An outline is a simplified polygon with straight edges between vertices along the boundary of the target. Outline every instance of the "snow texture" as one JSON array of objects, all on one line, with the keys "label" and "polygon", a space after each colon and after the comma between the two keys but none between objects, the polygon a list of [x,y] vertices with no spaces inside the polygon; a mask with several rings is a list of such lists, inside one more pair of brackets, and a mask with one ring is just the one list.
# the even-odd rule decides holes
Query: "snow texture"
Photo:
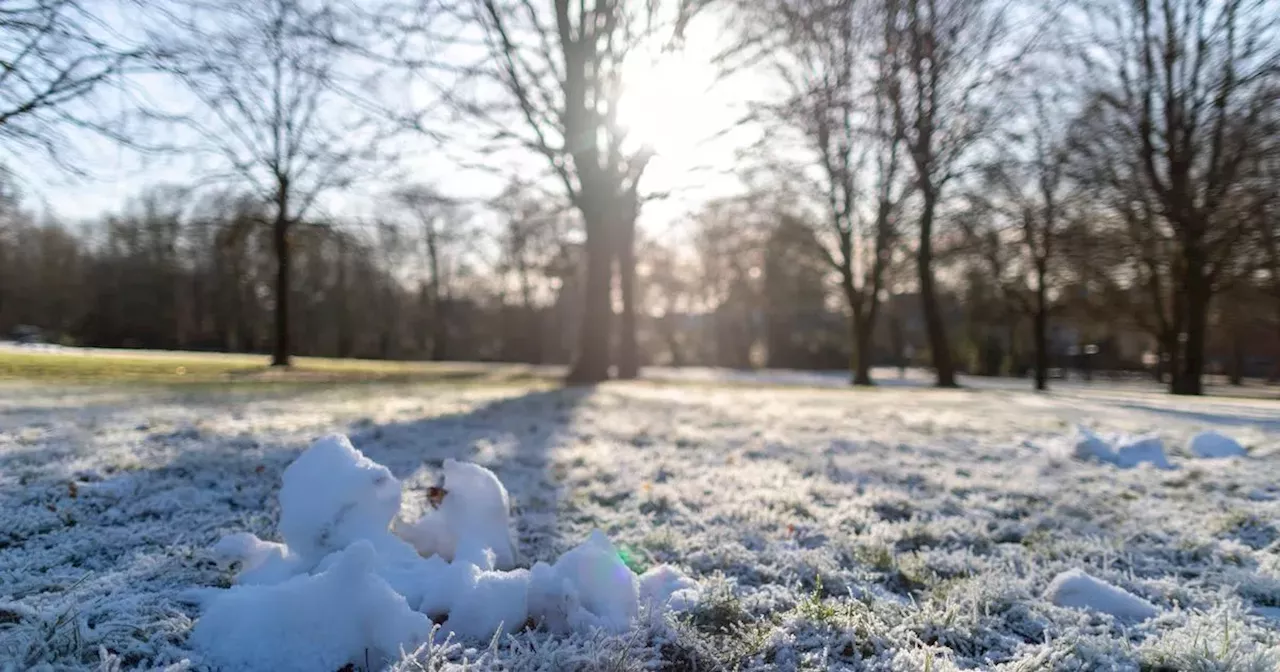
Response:
[{"label": "snow texture", "polygon": [[492,472],[475,464],[449,459],[444,462],[442,488],[446,493],[439,508],[430,510],[415,523],[396,525],[396,533],[411,544],[424,556],[439,555],[452,562],[460,538],[466,536],[476,539],[483,547],[491,549],[495,556],[495,568],[501,571],[515,567],[516,556],[508,518],[509,500],[507,491]]},{"label": "snow texture", "polygon": [[[192,634],[226,591],[273,590],[326,576],[346,554],[247,582],[250,573],[287,558],[279,502],[284,471],[314,439],[337,433],[402,483],[400,517],[414,522],[433,509],[427,497],[450,458],[491,469],[508,492],[518,565],[548,577],[525,608],[532,617],[534,596],[558,593],[565,621],[572,608],[554,565],[598,528],[634,572],[639,615],[627,631],[554,631],[489,612],[510,634],[491,641],[448,632],[448,620],[391,666],[399,670],[715,669],[766,670],[1277,670],[1280,653],[1280,404],[1272,400],[1173,397],[1132,384],[1058,385],[1050,396],[1025,392],[1026,380],[951,391],[884,385],[874,390],[769,387],[749,373],[700,371],[700,382],[620,384],[564,390],[474,386],[228,387],[167,389],[0,385],[0,670],[215,670]],[[406,565],[439,581],[420,581],[406,608],[418,614],[433,591],[453,611],[457,581],[444,569],[508,580],[491,593],[517,596],[520,576],[483,568],[497,557],[456,548],[454,561],[428,558],[384,529],[363,583],[390,586],[379,543],[407,550]],[[1045,596],[1054,577],[1073,568],[1143,598],[1160,612],[1140,622],[1054,604]],[[1106,436],[1158,436],[1177,469],[1119,468],[1109,461],[1065,459],[1062,446],[1076,425]],[[696,600],[682,613],[648,613],[649,597],[681,582],[656,579],[665,563],[696,584]],[[1247,459],[1202,460],[1182,448],[1203,431],[1218,431],[1250,447]],[[377,641],[368,661],[397,657],[399,641]],[[376,612],[398,621],[399,606]],[[415,640],[416,631],[386,640]]]},{"label": "snow texture", "polygon": [[1109,463],[1121,468],[1129,469],[1148,463],[1159,469],[1174,469],[1165,453],[1163,441],[1158,436],[1128,436],[1121,434],[1104,437],[1097,434],[1084,427],[1077,427],[1069,442],[1072,447],[1072,454],[1076,459]]},{"label": "snow texture", "polygon": [[337,670],[346,665],[364,664],[365,660],[385,661],[398,659],[402,650],[412,650],[430,634],[432,623],[427,617],[410,609],[405,600],[374,572],[375,550],[368,541],[359,541],[333,555],[337,557],[328,569],[314,575],[297,576],[275,585],[239,585],[212,599],[192,630],[189,644],[206,655],[206,661],[224,670]]},{"label": "snow texture", "polygon": [[623,562],[616,549],[603,533],[596,529],[585,542],[564,554],[552,565],[537,562],[530,571],[529,606],[532,615],[554,633],[563,633],[578,630],[600,629],[614,633],[626,632],[638,614],[639,598],[637,577]]},{"label": "snow texture", "polygon": [[1120,588],[1095,578],[1078,569],[1073,569],[1060,574],[1051,581],[1046,591],[1046,597],[1056,606],[1093,610],[1109,614],[1117,618],[1138,621],[1154,617],[1158,611],[1151,603]]},{"label": "snow texture", "polygon": [[667,608],[677,613],[689,611],[697,605],[700,594],[698,583],[666,564],[652,568],[640,575],[638,582],[638,592],[641,603],[646,605],[651,609],[660,609]]},{"label": "snow texture", "polygon": [[366,457],[354,448],[345,435],[322,437],[285,469],[279,497],[281,510],[279,530],[287,546],[301,557],[317,560],[334,551],[343,549],[357,540],[374,538],[385,533],[401,507],[401,486],[389,470]]},{"label": "snow texture", "polygon": [[1194,435],[1188,443],[1188,451],[1196,457],[1209,459],[1245,456],[1247,453],[1244,447],[1234,439],[1216,431],[1206,431]]}]

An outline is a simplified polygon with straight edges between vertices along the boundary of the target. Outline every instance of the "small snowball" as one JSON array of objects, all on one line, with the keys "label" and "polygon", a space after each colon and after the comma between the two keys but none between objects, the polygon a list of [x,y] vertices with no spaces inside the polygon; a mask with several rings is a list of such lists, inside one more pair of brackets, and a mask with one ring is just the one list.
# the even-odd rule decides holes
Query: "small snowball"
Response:
[{"label": "small snowball", "polygon": [[331,552],[345,548],[356,540],[371,538],[385,533],[399,510],[401,497],[400,485],[387,468],[374,462],[355,449],[344,435],[331,435],[318,440],[285,469],[279,499],[281,509],[279,530],[290,550],[305,558],[316,560]]},{"label": "small snowball", "polygon": [[1149,463],[1160,469],[1174,469],[1173,465],[1167,460],[1162,441],[1157,437],[1149,436],[1135,438],[1121,444],[1116,451],[1115,464],[1123,468],[1133,468],[1144,462]]},{"label": "small snowball", "polygon": [[1243,456],[1247,454],[1245,448],[1238,442],[1230,437],[1214,431],[1207,431],[1194,435],[1189,442],[1188,449],[1195,457],[1210,459]]},{"label": "small snowball", "polygon": [[598,628],[615,633],[626,631],[637,616],[639,598],[637,577],[622,561],[613,545],[601,531],[595,529],[585,542],[567,552],[552,565],[537,563],[531,571],[529,595],[529,614],[544,623],[553,633]]},{"label": "small snowball", "polygon": [[278,583],[307,570],[307,563],[283,544],[264,541],[250,533],[236,533],[222,538],[212,549],[215,556],[222,562],[240,562],[241,568],[235,579],[236,583],[243,585]]},{"label": "small snowball", "polygon": [[462,539],[472,540],[494,552],[494,568],[504,570],[515,566],[516,556],[509,525],[509,502],[508,493],[492,471],[478,465],[449,459],[444,462],[443,487],[446,493],[438,509],[431,510],[415,523],[395,525],[395,533],[414,546],[423,556],[440,555],[452,562]]},{"label": "small snowball", "polygon": [[677,613],[690,610],[697,605],[700,595],[698,584],[674,568],[667,565],[660,565],[650,569],[641,575],[638,580],[640,603],[649,605],[651,609],[668,608]]},{"label": "small snowball", "polygon": [[1073,569],[1056,575],[1046,590],[1046,598],[1056,605],[1062,607],[1089,609],[1110,614],[1119,619],[1141,621],[1157,615],[1157,609],[1153,604],[1120,588],[1091,576],[1078,569]]},{"label": "small snowball", "polygon": [[247,585],[234,587],[208,600],[207,609],[195,625],[189,642],[217,668],[227,670],[337,670],[349,664],[363,665],[366,657],[380,662],[395,659],[401,650],[411,648],[427,638],[433,626],[427,617],[411,610],[405,600],[373,572],[376,552],[369,542],[358,542],[338,555],[327,570],[314,575],[297,576],[277,585]]}]

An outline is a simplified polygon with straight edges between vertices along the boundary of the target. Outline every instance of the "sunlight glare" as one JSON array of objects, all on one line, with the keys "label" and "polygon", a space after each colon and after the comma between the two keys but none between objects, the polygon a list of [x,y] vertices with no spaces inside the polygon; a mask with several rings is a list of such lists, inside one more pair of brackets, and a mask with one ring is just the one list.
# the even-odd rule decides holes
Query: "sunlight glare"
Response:
[{"label": "sunlight glare", "polygon": [[620,124],[629,131],[629,143],[634,150],[646,146],[665,160],[684,163],[683,159],[696,155],[700,144],[719,130],[727,121],[724,117],[722,105],[708,104],[714,102],[708,92],[714,83],[715,75],[706,55],[689,44],[684,49],[663,53],[659,47],[637,51],[628,61],[624,76],[624,91],[618,112]]}]

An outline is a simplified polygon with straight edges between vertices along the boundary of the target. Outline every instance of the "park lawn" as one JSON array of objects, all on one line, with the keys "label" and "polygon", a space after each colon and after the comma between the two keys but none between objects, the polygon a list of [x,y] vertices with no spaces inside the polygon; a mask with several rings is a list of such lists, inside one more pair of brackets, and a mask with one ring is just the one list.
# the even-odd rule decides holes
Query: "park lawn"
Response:
[{"label": "park lawn", "polygon": [[0,380],[93,383],[207,384],[212,383],[335,383],[358,382],[431,383],[493,383],[534,382],[553,378],[549,372],[522,365],[493,365],[480,363],[399,361],[297,357],[287,370],[269,367],[269,357],[258,355],[214,353],[71,349],[55,351],[30,351],[3,348],[0,352]]}]

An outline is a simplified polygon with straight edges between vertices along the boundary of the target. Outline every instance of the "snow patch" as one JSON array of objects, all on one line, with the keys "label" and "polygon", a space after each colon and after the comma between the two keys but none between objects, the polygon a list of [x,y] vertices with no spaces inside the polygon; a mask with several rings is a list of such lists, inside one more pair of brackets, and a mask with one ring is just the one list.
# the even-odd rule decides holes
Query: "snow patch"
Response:
[{"label": "snow patch", "polygon": [[243,532],[226,536],[213,547],[212,551],[216,558],[225,563],[240,563],[241,567],[235,581],[240,585],[277,584],[305,570],[305,560],[281,543],[264,541],[252,534]]},{"label": "snow patch", "polygon": [[443,482],[439,489],[444,493],[439,508],[432,509],[416,522],[405,524],[398,521],[393,531],[425,556],[439,555],[448,561],[453,561],[460,539],[471,537],[493,551],[495,568],[501,570],[512,569],[517,562],[508,519],[509,498],[506,490],[493,472],[478,465],[447,459],[443,466]]},{"label": "snow patch", "polygon": [[1160,469],[1172,469],[1176,468],[1168,461],[1162,440],[1155,436],[1127,436],[1123,435],[1101,436],[1083,427],[1077,427],[1074,435],[1068,440],[1072,457],[1080,460],[1105,462],[1127,469],[1136,467],[1144,463],[1149,463]]},{"label": "snow patch", "polygon": [[1072,440],[1072,456],[1081,460],[1095,460],[1107,462],[1115,462],[1115,453],[1111,445],[1096,434],[1084,427],[1077,427],[1075,435]]},{"label": "snow patch", "polygon": [[1046,590],[1046,598],[1056,606],[1092,610],[1110,614],[1122,620],[1140,621],[1156,616],[1157,608],[1148,601],[1111,584],[1091,576],[1079,569],[1072,569],[1057,575],[1051,582]]},{"label": "snow patch", "polygon": [[1161,439],[1153,436],[1144,436],[1129,439],[1121,443],[1116,449],[1116,457],[1113,463],[1122,468],[1133,468],[1143,463],[1149,463],[1160,469],[1173,469],[1174,467],[1167,459]]},{"label": "snow patch", "polygon": [[318,440],[285,470],[279,495],[281,544],[241,532],[223,537],[211,551],[219,561],[240,564],[235,587],[225,590],[200,588],[188,592],[189,600],[203,607],[190,643],[225,669],[338,669],[349,663],[361,663],[367,649],[384,660],[426,641],[437,622],[436,638],[480,641],[515,632],[532,623],[557,633],[601,631],[617,634],[636,626],[641,601],[653,611],[690,609],[699,599],[699,585],[671,567],[657,566],[639,577],[627,567],[611,541],[599,529],[552,564],[538,562],[531,570],[514,567],[517,555],[508,524],[509,494],[491,471],[474,464],[446,460],[436,507],[417,522],[388,529],[400,511],[401,485],[385,467],[367,458],[343,436],[334,435]]},{"label": "snow patch", "polygon": [[635,574],[626,566],[608,538],[598,530],[594,530],[586,541],[562,555],[552,566],[539,561],[531,570],[529,593],[530,613],[550,630],[558,633],[599,628],[608,632],[617,633],[627,630],[637,615],[639,602],[638,580]]},{"label": "snow patch", "polygon": [[279,497],[281,510],[279,530],[289,549],[305,558],[318,558],[345,547],[358,540],[371,538],[385,532],[400,509],[401,499],[400,483],[387,468],[372,461],[354,448],[346,436],[332,435],[318,440],[285,469]]},{"label": "snow patch", "polygon": [[1211,459],[1245,456],[1247,453],[1244,447],[1234,439],[1230,437],[1215,431],[1206,431],[1194,435],[1188,443],[1188,451],[1198,458]]},{"label": "snow patch", "polygon": [[242,585],[231,588],[208,602],[191,635],[191,644],[222,670],[337,670],[349,664],[363,666],[367,655],[370,660],[386,661],[395,660],[403,649],[411,649],[429,635],[433,624],[425,615],[412,611],[404,599],[374,572],[376,553],[371,543],[360,540],[341,552],[325,572],[294,577],[274,585]]},{"label": "snow patch", "polygon": [[677,613],[691,610],[699,603],[700,591],[697,583],[674,568],[667,565],[661,565],[652,568],[640,575],[638,587],[641,603],[653,609],[668,608]]}]

